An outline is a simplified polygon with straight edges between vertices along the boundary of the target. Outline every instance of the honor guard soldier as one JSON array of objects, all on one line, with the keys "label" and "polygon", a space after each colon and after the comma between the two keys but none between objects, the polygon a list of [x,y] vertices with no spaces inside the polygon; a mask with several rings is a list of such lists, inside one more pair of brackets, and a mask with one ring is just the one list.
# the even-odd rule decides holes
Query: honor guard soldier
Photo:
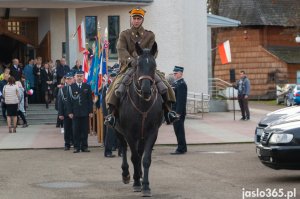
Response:
[{"label": "honor guard soldier", "polygon": [[65,75],[65,77],[66,81],[64,86],[63,87],[59,89],[57,100],[58,100],[58,115],[60,120],[63,120],[64,125],[64,139],[65,143],[64,150],[70,150],[71,144],[73,141],[72,119],[68,116],[67,109],[67,97],[69,93],[69,86],[74,83],[73,73],[71,72],[70,72]]},{"label": "honor guard soldier", "polygon": [[[106,97],[106,101],[109,108],[110,113],[106,118],[105,123],[106,125],[115,126],[115,117],[117,114],[117,109],[119,105],[119,100],[123,95],[126,89],[126,85],[130,82],[131,77],[133,74],[137,65],[137,59],[138,55],[135,49],[135,44],[138,43],[142,48],[146,48],[151,49],[155,41],[155,34],[151,31],[144,29],[142,25],[144,21],[144,18],[146,11],[138,6],[130,11],[130,18],[131,28],[121,32],[117,43],[117,47],[118,55],[120,62],[120,71],[114,82],[112,84],[109,89]],[[175,102],[175,98],[174,93],[171,87],[165,79],[164,74],[156,70],[155,80],[158,90],[162,97],[164,101],[164,107],[163,107],[166,117],[167,123],[171,123],[177,119],[178,119],[175,113],[171,109],[171,103]]]},{"label": "honor guard soldier", "polygon": [[84,71],[76,71],[75,78],[75,83],[69,86],[69,93],[67,99],[67,103],[68,107],[67,108],[69,117],[74,120],[72,122],[73,129],[74,151],[74,153],[85,152],[90,152],[88,149],[88,143],[89,121],[89,117],[93,117],[93,108],[92,93],[90,85],[83,83],[84,75]]},{"label": "honor guard soldier", "polygon": [[176,151],[170,154],[176,155],[179,154],[183,154],[187,152],[187,148],[185,136],[185,130],[184,125],[186,113],[187,95],[187,85],[184,80],[183,78],[183,74],[184,68],[179,66],[175,66],[173,72],[173,76],[174,74],[175,81],[172,86],[173,86],[176,98],[176,102],[172,106],[172,110],[176,112],[179,116],[179,120],[173,122],[173,125],[178,144]]}]

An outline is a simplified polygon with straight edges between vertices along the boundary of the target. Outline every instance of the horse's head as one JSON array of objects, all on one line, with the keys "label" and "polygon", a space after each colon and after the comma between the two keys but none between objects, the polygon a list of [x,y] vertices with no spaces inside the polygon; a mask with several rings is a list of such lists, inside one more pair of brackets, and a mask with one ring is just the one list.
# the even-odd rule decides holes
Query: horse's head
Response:
[{"label": "horse's head", "polygon": [[137,62],[137,72],[136,70],[137,80],[140,87],[142,96],[144,99],[148,99],[151,97],[152,93],[151,87],[155,84],[155,79],[154,81],[156,66],[155,55],[157,51],[157,43],[155,42],[152,47],[151,49],[142,49],[138,43],[135,44],[136,51],[138,55]]}]

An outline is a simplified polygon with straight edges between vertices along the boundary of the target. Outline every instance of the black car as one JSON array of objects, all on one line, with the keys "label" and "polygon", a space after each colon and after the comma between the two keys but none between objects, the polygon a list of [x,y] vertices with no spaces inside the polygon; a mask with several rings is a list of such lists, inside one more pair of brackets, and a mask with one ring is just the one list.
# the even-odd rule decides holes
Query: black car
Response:
[{"label": "black car", "polygon": [[293,106],[291,107],[283,108],[269,113],[262,118],[258,124],[255,130],[255,135],[254,140],[257,145],[260,143],[261,136],[265,128],[269,126],[272,123],[278,120],[281,120],[296,114],[300,114],[300,106]]},{"label": "black car", "polygon": [[263,130],[261,137],[260,143],[256,147],[256,151],[259,158],[262,163],[267,166],[274,169],[295,169],[299,170],[300,168],[300,116],[294,120],[290,120],[279,122],[272,124]]}]

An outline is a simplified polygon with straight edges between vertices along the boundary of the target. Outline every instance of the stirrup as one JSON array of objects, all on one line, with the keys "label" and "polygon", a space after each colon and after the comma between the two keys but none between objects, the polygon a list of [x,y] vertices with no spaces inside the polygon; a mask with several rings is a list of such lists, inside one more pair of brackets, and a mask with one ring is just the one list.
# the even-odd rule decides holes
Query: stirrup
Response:
[{"label": "stirrup", "polygon": [[167,117],[168,115],[168,120],[171,124],[172,123],[176,121],[179,120],[179,115],[175,114],[177,113],[173,111],[169,111],[171,112],[168,112]]},{"label": "stirrup", "polygon": [[113,128],[115,127],[116,121],[115,116],[111,114],[110,114],[106,116],[105,119],[104,124],[107,126],[109,126]]}]

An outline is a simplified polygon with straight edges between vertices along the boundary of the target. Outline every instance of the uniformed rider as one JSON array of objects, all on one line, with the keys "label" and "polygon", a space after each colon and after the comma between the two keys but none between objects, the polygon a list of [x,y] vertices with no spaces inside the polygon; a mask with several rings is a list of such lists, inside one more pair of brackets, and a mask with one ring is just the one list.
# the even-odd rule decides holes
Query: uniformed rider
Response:
[{"label": "uniformed rider", "polygon": [[[142,48],[146,48],[151,49],[151,48],[155,41],[155,36],[153,32],[148,30],[145,30],[142,25],[144,20],[144,16],[146,11],[139,7],[133,9],[129,12],[130,14],[131,28],[121,32],[118,41],[117,46],[117,50],[120,63],[120,72],[113,83],[109,88],[106,98],[107,105],[111,114],[106,117],[105,122],[106,125],[114,126],[116,121],[115,117],[117,114],[117,109],[119,105],[119,101],[120,97],[124,94],[126,86],[130,79],[137,65],[137,59],[138,55],[135,49],[135,44],[137,41]],[[173,90],[169,84],[165,79],[164,74],[157,70],[155,77],[155,82],[160,93],[164,101],[164,109],[166,122],[169,124],[178,119],[178,117],[174,111],[171,111],[171,103],[174,103],[176,100]]]}]

